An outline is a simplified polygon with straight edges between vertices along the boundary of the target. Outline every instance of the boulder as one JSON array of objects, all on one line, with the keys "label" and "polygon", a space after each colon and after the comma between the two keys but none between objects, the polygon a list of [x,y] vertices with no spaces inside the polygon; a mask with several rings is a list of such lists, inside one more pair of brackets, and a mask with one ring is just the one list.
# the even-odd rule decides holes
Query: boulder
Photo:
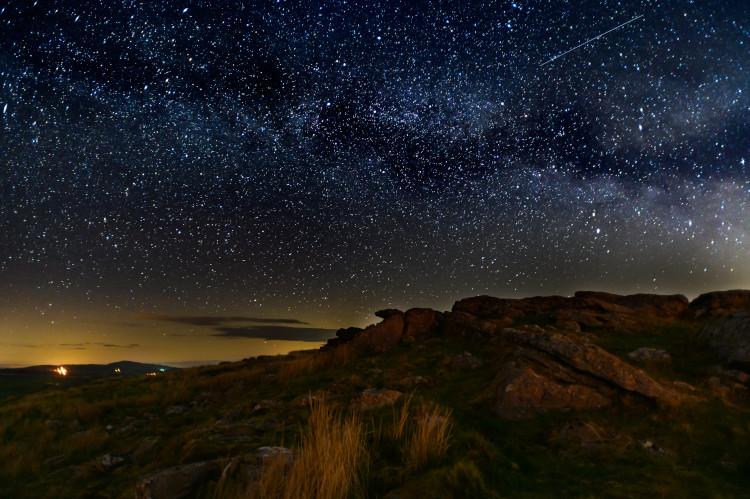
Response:
[{"label": "boulder", "polygon": [[520,366],[513,364],[508,364],[501,369],[496,380],[498,385],[495,412],[501,416],[510,419],[524,419],[542,413],[551,411],[595,409],[606,407],[612,403],[612,399],[593,388],[582,384],[570,384],[538,372],[530,365]]},{"label": "boulder", "polygon": [[136,485],[136,499],[181,499],[194,496],[203,484],[211,480],[216,480],[221,476],[224,465],[224,460],[212,460],[183,465],[165,469],[152,474],[141,480]]},{"label": "boulder", "polygon": [[712,349],[724,359],[727,363],[750,363],[750,313],[742,313],[715,322],[711,322],[706,325],[700,333],[700,337],[706,341]]},{"label": "boulder", "polygon": [[689,304],[688,299],[682,295],[656,295],[646,294],[622,295],[600,292],[582,291],[571,297],[554,296],[517,299],[504,299],[487,296],[481,296],[464,299],[454,303],[452,311],[468,314],[485,320],[504,321],[501,325],[506,327],[521,322],[551,322],[561,329],[574,332],[581,329],[599,329],[603,328],[630,331],[641,330],[656,323],[677,318],[685,313]]},{"label": "boulder", "polygon": [[501,328],[510,326],[513,321],[508,319],[486,320],[481,319],[474,315],[466,312],[456,311],[452,311],[444,314],[442,322],[442,334],[449,337],[480,340],[490,338],[495,335],[496,331]]},{"label": "boulder", "polygon": [[695,319],[711,319],[728,317],[743,312],[750,313],[750,290],[732,290],[730,291],[723,291],[706,293],[701,295],[691,302],[687,311],[687,317]]},{"label": "boulder", "polygon": [[368,353],[381,353],[389,350],[401,342],[404,330],[404,313],[396,310],[388,310],[375,313],[380,317],[384,317],[383,321],[377,324],[369,326],[355,336],[350,343],[357,350]]},{"label": "boulder", "polygon": [[620,399],[637,398],[664,406],[676,406],[690,398],[672,386],[664,386],[643,372],[581,337],[567,335],[533,326],[521,329],[506,328],[498,333],[498,339],[513,346],[514,350],[503,355],[503,362],[494,381],[495,404],[494,409],[497,414],[510,419],[521,419],[551,411],[586,410],[603,408]]},{"label": "boulder", "polygon": [[405,313],[405,322],[404,337],[409,339],[420,340],[428,338],[434,335],[438,332],[443,314],[434,310],[427,308],[412,308]]}]

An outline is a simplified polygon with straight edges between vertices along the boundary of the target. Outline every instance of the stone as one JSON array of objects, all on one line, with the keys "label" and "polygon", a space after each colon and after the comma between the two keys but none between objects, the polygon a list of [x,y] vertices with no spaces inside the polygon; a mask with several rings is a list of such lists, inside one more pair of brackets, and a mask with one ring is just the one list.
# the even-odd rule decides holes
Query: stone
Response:
[{"label": "stone", "polygon": [[430,337],[436,334],[439,329],[442,317],[441,313],[431,309],[425,308],[414,308],[407,311],[405,315],[405,322],[404,337],[418,340],[422,340]]},{"label": "stone", "polygon": [[669,363],[672,359],[670,354],[664,350],[646,347],[641,347],[629,353],[628,357],[634,360],[653,363]]},{"label": "stone", "polygon": [[708,343],[710,347],[728,363],[750,363],[750,313],[740,313],[705,325],[699,336]]},{"label": "stone", "polygon": [[364,353],[382,353],[387,351],[399,344],[402,340],[404,329],[404,314],[396,310],[389,310],[385,311],[381,311],[375,314],[381,317],[385,316],[382,322],[368,327],[354,337],[350,343],[355,349]]},{"label": "stone", "polygon": [[100,469],[107,470],[118,466],[125,462],[125,458],[107,453],[97,459]]},{"label": "stone", "polygon": [[501,416],[510,419],[522,419],[552,411],[589,410],[599,409],[612,405],[616,400],[634,398],[668,407],[678,405],[692,398],[674,387],[662,385],[641,370],[623,361],[581,337],[572,336],[534,326],[528,326],[522,329],[505,328],[498,333],[497,340],[509,344],[494,382],[495,412]]},{"label": "stone", "polygon": [[211,460],[172,467],[154,473],[140,480],[136,485],[136,499],[183,499],[193,496],[203,483],[220,478],[224,467],[224,460]]},{"label": "stone", "polygon": [[454,369],[461,370],[474,370],[480,368],[483,364],[482,360],[470,353],[471,352],[464,352],[452,358],[451,364]]},{"label": "stone", "polygon": [[691,318],[696,319],[711,319],[728,317],[743,312],[750,313],[750,290],[732,290],[730,291],[723,291],[706,293],[701,295],[691,302],[686,315]]},{"label": "stone", "polygon": [[354,406],[361,410],[366,411],[394,405],[403,394],[399,391],[390,389],[381,389],[371,388],[363,391],[354,401]]}]

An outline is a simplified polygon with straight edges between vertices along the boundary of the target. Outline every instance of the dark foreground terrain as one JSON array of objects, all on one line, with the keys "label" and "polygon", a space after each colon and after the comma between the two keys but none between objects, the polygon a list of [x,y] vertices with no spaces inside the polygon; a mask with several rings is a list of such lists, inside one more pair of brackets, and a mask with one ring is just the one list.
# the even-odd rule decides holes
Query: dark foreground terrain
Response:
[{"label": "dark foreground terrain", "polygon": [[154,499],[192,497],[387,497],[391,498],[484,497],[698,497],[715,498],[750,497],[750,415],[749,411],[750,291],[705,294],[691,303],[681,296],[590,294],[517,300],[477,297],[458,301],[449,313],[423,309],[378,311],[381,322],[365,329],[343,329],[322,350],[130,378],[108,379],[7,399],[0,407],[0,497],[134,497]]}]

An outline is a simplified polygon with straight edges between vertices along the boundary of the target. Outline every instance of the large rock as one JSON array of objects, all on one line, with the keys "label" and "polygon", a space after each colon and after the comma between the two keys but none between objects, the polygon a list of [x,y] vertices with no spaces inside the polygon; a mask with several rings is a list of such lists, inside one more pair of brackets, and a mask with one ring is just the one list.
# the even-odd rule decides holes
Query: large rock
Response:
[{"label": "large rock", "polygon": [[211,480],[215,480],[220,477],[225,464],[224,460],[212,460],[178,466],[162,470],[146,477],[136,484],[136,499],[182,499],[194,496],[201,486]]},{"label": "large rock", "polygon": [[368,327],[354,336],[350,343],[357,350],[368,353],[381,353],[389,350],[401,342],[403,336],[405,320],[404,319],[404,313],[396,310],[378,311],[376,315],[385,319],[382,322]]},{"label": "large rock", "polygon": [[690,318],[699,319],[710,319],[727,317],[742,312],[750,313],[750,290],[731,290],[706,293],[701,295],[691,302],[687,314]]},{"label": "large rock", "polygon": [[507,354],[495,380],[496,405],[494,410],[502,416],[516,419],[550,411],[592,409],[604,407],[623,397],[643,399],[663,406],[676,406],[685,401],[687,397],[671,387],[664,386],[640,370],[582,338],[545,330],[535,326],[519,329],[506,328],[498,333],[498,339],[514,346],[515,350],[510,358]]},{"label": "large rock", "polygon": [[624,296],[600,292],[578,292],[572,297],[553,296],[516,299],[504,299],[487,296],[481,296],[460,300],[453,306],[453,312],[467,314],[507,326],[517,323],[542,322],[555,324],[558,328],[570,331],[575,331],[581,329],[611,329],[625,331],[641,330],[656,323],[674,319],[684,314],[689,304],[687,298],[681,295],[660,295],[640,294]]},{"label": "large rock", "polygon": [[725,361],[730,362],[750,363],[750,313],[744,313],[735,315],[716,322],[712,322],[706,325],[700,334],[708,343]]},{"label": "large rock", "polygon": [[412,308],[405,313],[405,322],[404,337],[410,339],[421,340],[435,335],[439,330],[442,314],[434,310],[426,308]]}]

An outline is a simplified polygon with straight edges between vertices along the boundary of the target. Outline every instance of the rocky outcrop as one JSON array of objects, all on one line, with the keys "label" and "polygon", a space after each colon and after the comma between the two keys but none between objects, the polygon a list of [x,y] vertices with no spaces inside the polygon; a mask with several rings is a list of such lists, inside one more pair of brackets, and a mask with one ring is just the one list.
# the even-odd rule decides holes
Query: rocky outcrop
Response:
[{"label": "rocky outcrop", "polygon": [[389,350],[396,345],[400,343],[403,335],[405,321],[404,319],[405,313],[395,310],[388,310],[386,311],[378,311],[375,315],[383,318],[382,322],[368,327],[354,336],[350,343],[356,350],[371,353],[381,353]]},{"label": "rocky outcrop", "polygon": [[380,323],[369,326],[364,329],[354,328],[340,329],[337,333],[337,337],[329,341],[324,348],[330,349],[342,344],[348,343],[357,351],[368,353],[381,353],[389,350],[400,343],[426,339],[438,333],[440,329],[444,314],[428,308],[412,308],[405,313],[395,309],[388,309],[379,311],[374,314],[383,319]]},{"label": "rocky outcrop", "polygon": [[706,293],[701,295],[691,302],[686,315],[690,318],[697,319],[711,319],[728,317],[743,312],[750,313],[750,290],[731,290]]},{"label": "rocky outcrop", "polygon": [[681,295],[653,295],[647,294],[621,295],[599,292],[578,292],[572,297],[554,296],[517,299],[503,299],[486,296],[480,296],[457,301],[453,308],[453,313],[463,313],[491,321],[501,326],[510,326],[517,323],[540,322],[550,323],[563,330],[570,331],[604,329],[612,329],[624,331],[636,331],[660,322],[677,318],[685,313],[689,304],[687,298]]},{"label": "rocky outcrop", "polygon": [[750,363],[750,313],[744,313],[732,316],[716,322],[711,322],[706,325],[699,335],[727,362]]},{"label": "rocky outcrop", "polygon": [[510,358],[506,356],[495,380],[495,411],[502,416],[513,419],[520,419],[544,412],[566,410],[598,409],[607,406],[624,397],[632,397],[649,401],[662,406],[675,406],[685,402],[686,396],[672,388],[661,384],[640,370],[582,338],[574,337],[532,326],[521,329],[504,329],[499,332],[498,340],[514,345],[515,350]]},{"label": "rocky outcrop", "polygon": [[427,338],[435,334],[439,327],[440,322],[442,318],[442,314],[434,310],[426,308],[412,308],[405,313],[405,322],[404,337],[410,339],[419,340]]}]

